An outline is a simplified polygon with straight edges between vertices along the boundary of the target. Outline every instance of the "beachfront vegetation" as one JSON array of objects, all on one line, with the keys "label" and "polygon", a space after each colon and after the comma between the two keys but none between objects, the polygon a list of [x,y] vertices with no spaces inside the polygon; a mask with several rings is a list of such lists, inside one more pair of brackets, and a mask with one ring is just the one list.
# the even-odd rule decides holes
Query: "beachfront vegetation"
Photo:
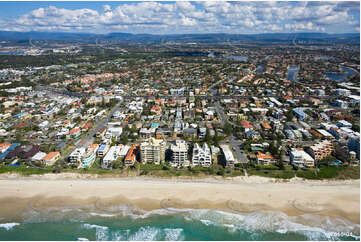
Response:
[{"label": "beachfront vegetation", "polygon": [[[102,169],[99,167],[95,167],[83,169],[65,169],[57,166],[46,168],[32,168],[22,165],[17,167],[4,165],[0,167],[0,173],[16,173],[25,176],[46,174],[47,173],[74,173],[99,175],[108,177],[113,176],[137,176],[170,177],[175,176],[180,177],[198,177],[217,176],[230,177],[243,176],[245,175],[244,171],[238,168],[224,168],[219,165],[213,165],[210,167],[191,167],[179,169],[175,169],[165,165],[145,164],[141,164],[139,168],[117,169]],[[247,176],[259,176],[282,179],[290,179],[296,177],[307,179],[321,180],[322,179],[360,179],[360,172],[359,167],[347,166],[321,166],[320,168],[298,169],[294,169],[290,166],[286,165],[283,170],[282,170],[276,166],[265,166],[247,167]]]}]

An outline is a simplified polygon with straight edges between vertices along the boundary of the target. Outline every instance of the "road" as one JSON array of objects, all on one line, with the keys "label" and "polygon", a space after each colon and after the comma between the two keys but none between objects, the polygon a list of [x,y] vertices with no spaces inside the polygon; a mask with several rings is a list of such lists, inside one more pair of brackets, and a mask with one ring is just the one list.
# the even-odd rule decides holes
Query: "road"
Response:
[{"label": "road", "polygon": [[[235,138],[232,133],[229,137],[228,135],[228,142],[226,142],[224,143],[232,147],[234,152],[235,153],[237,162],[235,163],[241,163],[243,164],[248,163],[248,160],[244,152],[241,152],[240,147],[240,145],[241,143],[235,139]],[[224,126],[226,122],[230,123],[230,124],[234,125],[233,123],[229,122],[228,118],[224,113],[223,109],[220,105],[218,98],[217,101],[215,103],[216,111],[220,117],[222,126]],[[214,96],[216,95],[216,91],[213,89],[214,87],[222,82],[226,81],[225,80],[221,80],[211,85],[210,90],[213,94]]]},{"label": "road", "polygon": [[[240,149],[241,142],[236,140],[234,136],[232,134],[228,136],[228,142],[221,142],[234,148],[233,149],[233,150],[236,156],[237,163],[241,163],[243,164],[248,163],[248,160],[246,156]],[[231,123],[232,125],[232,123],[228,121],[228,119],[219,103],[219,101],[218,100],[215,104],[216,110],[221,120],[222,127],[223,126],[224,126],[226,122]]]},{"label": "road", "polygon": [[[94,128],[89,131],[86,137],[81,140],[80,139],[76,145],[76,148],[84,148],[88,146],[93,143],[93,138],[98,130],[102,128],[103,127],[107,126],[108,123],[115,112],[121,106],[121,102],[119,102],[112,108],[106,117],[101,120],[98,121],[94,126]],[[64,157],[68,157],[73,150],[72,150],[65,154]]]},{"label": "road", "polygon": [[98,121],[94,126],[94,127],[83,140],[87,141],[85,142],[80,142],[77,144],[81,147],[86,147],[92,143],[93,138],[98,130],[99,130],[103,127],[107,126],[108,123],[113,115],[121,105],[121,102],[118,102],[116,106],[115,105],[104,119]]}]

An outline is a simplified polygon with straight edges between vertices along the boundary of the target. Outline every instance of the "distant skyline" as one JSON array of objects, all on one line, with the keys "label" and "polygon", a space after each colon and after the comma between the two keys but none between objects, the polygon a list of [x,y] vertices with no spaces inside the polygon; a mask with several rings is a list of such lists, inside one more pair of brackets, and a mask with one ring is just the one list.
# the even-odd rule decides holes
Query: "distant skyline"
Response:
[{"label": "distant skyline", "polygon": [[195,2],[181,1],[156,2],[150,1],[117,2],[49,2],[0,2],[0,31],[27,31],[62,32],[93,33],[104,34],[114,32],[161,34],[213,33],[245,34],[272,33],[321,32],[332,33],[359,33],[360,19],[360,2],[301,2],[238,2],[204,1]]}]

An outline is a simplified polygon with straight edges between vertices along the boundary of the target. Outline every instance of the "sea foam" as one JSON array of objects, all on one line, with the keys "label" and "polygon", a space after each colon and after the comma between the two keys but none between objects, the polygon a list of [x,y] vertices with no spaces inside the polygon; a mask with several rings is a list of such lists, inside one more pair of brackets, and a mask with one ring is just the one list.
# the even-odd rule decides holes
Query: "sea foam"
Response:
[{"label": "sea foam", "polygon": [[0,228],[3,228],[8,231],[15,227],[16,226],[21,225],[18,223],[2,223],[4,224],[0,224]]}]

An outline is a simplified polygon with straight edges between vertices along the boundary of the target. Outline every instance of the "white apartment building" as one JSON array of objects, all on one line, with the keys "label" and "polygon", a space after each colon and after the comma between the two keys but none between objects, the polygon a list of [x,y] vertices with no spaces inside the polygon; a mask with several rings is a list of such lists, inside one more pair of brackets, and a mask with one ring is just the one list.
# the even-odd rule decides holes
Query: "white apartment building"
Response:
[{"label": "white apartment building", "polygon": [[211,157],[211,153],[210,149],[206,143],[203,144],[201,148],[196,142],[193,149],[192,166],[204,166],[206,167],[211,165],[212,163]]},{"label": "white apartment building", "polygon": [[81,156],[85,154],[86,150],[85,148],[76,148],[69,156],[68,158],[70,163],[76,163],[81,161]]},{"label": "white apartment building", "polygon": [[307,153],[303,150],[293,148],[290,153],[290,158],[291,164],[293,164],[297,166],[313,167],[314,165],[314,159]]},{"label": "white apartment building", "polygon": [[102,168],[109,168],[110,164],[116,160],[118,159],[119,155],[120,152],[122,147],[120,146],[112,146],[106,154],[103,159],[102,165],[101,163]]},{"label": "white apartment building", "polygon": [[163,140],[153,138],[149,138],[147,141],[140,143],[141,160],[143,164],[146,163],[152,163],[159,164],[164,162],[165,158],[165,152],[166,142]]},{"label": "white apartment building", "polygon": [[113,137],[116,137],[117,140],[121,135],[123,130],[122,127],[109,127],[106,132],[105,134],[105,138],[110,139]]},{"label": "white apartment building", "polygon": [[174,167],[181,167],[181,166],[185,167],[190,165],[190,163],[188,159],[188,147],[187,143],[183,140],[176,140],[176,144],[172,144],[170,148],[172,152],[172,156],[171,165]]},{"label": "white apartment building", "polygon": [[97,155],[100,156],[104,156],[108,151],[110,147],[107,143],[102,143],[99,147],[97,151]]},{"label": "white apartment building", "polygon": [[221,148],[224,154],[226,162],[226,166],[229,167],[234,167],[234,165],[236,162],[236,161],[233,154],[228,145],[220,145]]}]

